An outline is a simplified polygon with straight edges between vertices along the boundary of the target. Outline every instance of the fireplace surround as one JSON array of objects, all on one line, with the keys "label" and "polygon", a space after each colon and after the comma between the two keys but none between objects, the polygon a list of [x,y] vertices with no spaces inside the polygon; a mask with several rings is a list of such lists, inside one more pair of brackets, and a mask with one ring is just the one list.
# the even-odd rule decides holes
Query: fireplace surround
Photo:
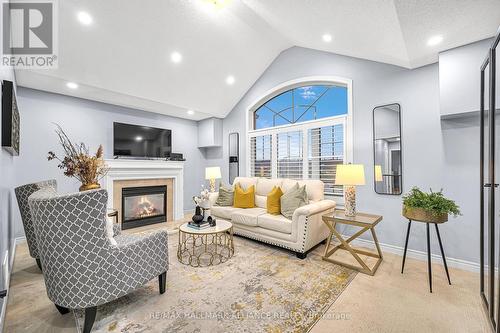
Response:
[{"label": "fireplace surround", "polygon": [[139,187],[128,187],[122,188],[122,202],[121,206],[122,218],[122,229],[127,229],[140,226],[163,222],[167,221],[167,186],[143,186]]},{"label": "fireplace surround", "polygon": [[121,219],[122,189],[128,187],[156,186],[167,185],[167,222],[184,218],[183,199],[183,178],[184,162],[172,161],[146,160],[109,159],[105,161],[109,170],[103,182],[104,186],[108,191],[108,207],[117,209],[120,223]]}]

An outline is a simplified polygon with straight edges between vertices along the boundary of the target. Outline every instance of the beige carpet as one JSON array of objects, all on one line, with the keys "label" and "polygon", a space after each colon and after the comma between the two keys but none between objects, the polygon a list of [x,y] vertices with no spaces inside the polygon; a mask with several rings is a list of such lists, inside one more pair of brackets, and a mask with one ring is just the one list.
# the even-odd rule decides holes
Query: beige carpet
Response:
[{"label": "beige carpet", "polygon": [[[468,332],[489,332],[488,322],[483,310],[479,294],[479,274],[451,268],[450,273],[453,285],[449,287],[442,265],[434,260],[433,271],[434,293],[428,293],[427,262],[408,258],[404,275],[400,274],[401,257],[390,253],[384,253],[384,260],[374,277],[359,273],[313,328],[310,333],[352,332],[369,333],[404,332],[441,332],[445,333]],[[24,242],[17,247],[5,323],[4,332],[76,333],[74,316],[69,315],[61,316],[46,296],[42,277],[34,261],[29,256],[27,246]],[[135,329],[132,325],[127,332],[141,332],[140,328]],[[156,283],[153,284],[153,297],[157,297]],[[323,246],[314,251],[321,254]],[[210,331],[208,327],[200,332]],[[349,259],[349,255],[345,254],[344,259]],[[170,275],[167,280],[172,281]]]},{"label": "beige carpet", "polygon": [[[94,332],[307,332],[337,298],[356,274],[351,270],[322,261],[318,254],[310,254],[306,260],[299,260],[290,252],[235,236],[236,255],[222,265],[205,268],[195,268],[178,263],[176,256],[177,235],[171,235],[170,240],[170,253],[171,265],[168,273],[166,294],[158,295],[158,281],[153,281],[146,286],[118,300],[99,307]],[[80,327],[83,323],[81,311],[76,314]]]}]

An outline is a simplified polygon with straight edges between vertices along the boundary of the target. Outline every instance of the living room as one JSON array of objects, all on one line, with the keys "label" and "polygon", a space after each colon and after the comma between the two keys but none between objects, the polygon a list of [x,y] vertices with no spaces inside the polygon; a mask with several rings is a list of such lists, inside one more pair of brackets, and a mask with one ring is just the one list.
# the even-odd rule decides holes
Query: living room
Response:
[{"label": "living room", "polygon": [[500,38],[500,2],[492,0],[430,1],[264,1],[258,0],[126,1],[13,1],[2,2],[1,64],[2,100],[0,171],[0,325],[7,332],[327,332],[345,330],[351,332],[499,332],[498,230],[495,111],[500,100],[496,54]]}]

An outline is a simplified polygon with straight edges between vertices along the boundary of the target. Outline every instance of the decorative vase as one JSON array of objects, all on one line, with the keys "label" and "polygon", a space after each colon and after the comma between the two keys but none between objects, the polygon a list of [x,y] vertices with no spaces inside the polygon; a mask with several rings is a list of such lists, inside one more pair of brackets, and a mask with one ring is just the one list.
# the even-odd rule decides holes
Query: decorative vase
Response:
[{"label": "decorative vase", "polygon": [[448,214],[444,213],[445,214],[433,214],[431,211],[420,208],[411,207],[403,206],[402,215],[410,220],[418,221],[430,223],[443,223],[448,221]]},{"label": "decorative vase", "polygon": [[80,192],[91,190],[100,189],[101,187],[99,183],[94,183],[90,184],[82,184],[79,189]]},{"label": "decorative vase", "polygon": [[202,222],[204,218],[201,212],[201,210],[200,206],[196,206],[195,210],[195,214],[192,218],[192,221],[197,224],[201,223]]}]

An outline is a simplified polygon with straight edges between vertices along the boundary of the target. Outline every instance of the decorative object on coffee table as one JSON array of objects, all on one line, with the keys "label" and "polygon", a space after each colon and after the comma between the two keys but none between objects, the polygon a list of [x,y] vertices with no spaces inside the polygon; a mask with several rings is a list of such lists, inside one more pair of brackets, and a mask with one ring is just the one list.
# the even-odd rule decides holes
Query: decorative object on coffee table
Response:
[{"label": "decorative object on coffee table", "polygon": [[200,206],[196,206],[195,210],[195,214],[192,218],[192,220],[193,222],[198,224],[202,222],[203,220],[203,215],[202,215]]},{"label": "decorative object on coffee table", "polygon": [[364,166],[359,164],[343,164],[337,165],[336,172],[335,185],[344,185],[345,211],[345,216],[355,216],[356,212],[356,195],[355,186],[360,185],[365,185]]},{"label": "decorative object on coffee table", "polygon": [[[333,216],[329,214],[321,216],[323,221],[330,230],[330,234],[327,240],[323,260],[344,266],[358,271],[373,276],[378,268],[383,259],[383,257],[375,231],[375,227],[383,218],[383,216],[363,213],[356,213],[355,216],[348,216],[344,210],[339,209],[334,211]],[[368,230],[371,232],[376,247],[377,253],[367,251],[353,248],[349,243]],[[341,249],[348,251],[362,267],[357,266],[341,261],[330,258],[336,251]],[[336,229],[336,224],[341,224],[363,228],[347,239],[344,239],[340,233]],[[379,259],[371,269],[361,258],[358,254],[363,255]],[[331,241],[333,235],[341,243],[332,247]]]},{"label": "decorative object on coffee table", "polygon": [[191,227],[186,223],[180,226],[179,231],[179,239],[177,255],[179,262],[195,267],[200,267],[216,265],[225,262],[232,257],[234,253],[233,232],[233,227],[232,223],[224,220],[219,220],[216,226],[200,229],[198,230]]},{"label": "decorative object on coffee table", "polygon": [[416,221],[426,223],[427,249],[429,288],[432,294],[432,277],[431,260],[430,237],[429,224],[434,223],[447,278],[450,285],[451,285],[448,268],[439,231],[438,224],[444,223],[448,221],[448,215],[450,214],[455,217],[461,215],[460,210],[454,201],[445,198],[442,191],[426,193],[422,191],[417,187],[413,187],[411,191],[403,197],[403,206],[402,215],[408,219],[408,225],[405,243],[404,253],[402,263],[401,274],[403,274],[411,225],[412,221]]},{"label": "decorative object on coffee table", "polygon": [[221,172],[220,167],[207,167],[205,170],[205,179],[210,181],[210,190],[211,192],[215,192],[215,190],[216,184],[215,186],[216,179],[221,179]]},{"label": "decorative object on coffee table", "polygon": [[52,150],[48,154],[48,161],[57,160],[61,163],[57,166],[64,171],[64,176],[73,177],[79,180],[82,184],[79,189],[81,191],[91,190],[100,188],[99,180],[106,175],[108,170],[103,157],[104,154],[102,145],[100,145],[95,155],[91,155],[89,149],[84,143],[74,144],[60,126],[55,124],[59,141],[64,151],[64,156],[61,160]]},{"label": "decorative object on coffee table", "polygon": [[207,219],[207,221],[211,227],[217,226],[216,225],[216,219],[211,217],[210,215]]},{"label": "decorative object on coffee table", "polygon": [[203,184],[201,187],[202,189],[199,196],[193,196],[193,201],[194,201],[196,205],[200,206],[202,208],[210,208],[211,205],[210,200],[210,193],[208,189],[207,190]]}]

